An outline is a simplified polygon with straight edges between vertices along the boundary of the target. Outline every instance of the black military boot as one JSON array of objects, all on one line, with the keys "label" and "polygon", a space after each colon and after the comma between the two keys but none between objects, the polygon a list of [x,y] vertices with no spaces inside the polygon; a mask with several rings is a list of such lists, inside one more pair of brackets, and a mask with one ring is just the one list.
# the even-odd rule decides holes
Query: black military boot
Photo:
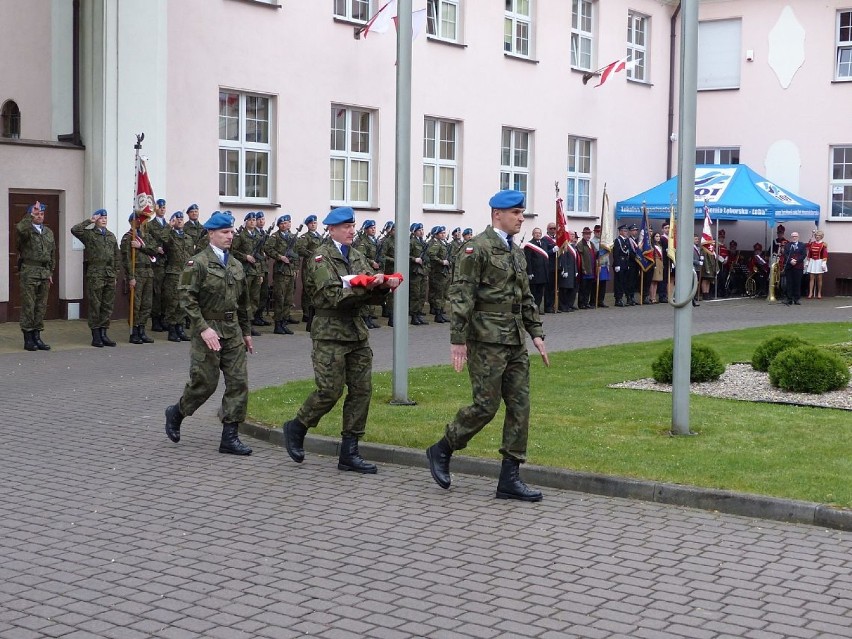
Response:
[{"label": "black military boot", "polygon": [[180,441],[180,428],[184,415],[182,414],[178,403],[173,405],[168,406],[165,410],[165,415],[166,419],[165,426],[165,431],[167,436],[172,442],[176,443]]},{"label": "black military boot", "polygon": [[133,326],[129,341],[132,344],[142,344],[143,342],[139,334],[139,326]]},{"label": "black military boot", "polygon": [[420,325],[428,325],[429,323],[430,322],[426,321],[422,314],[418,314],[417,317],[419,321]]},{"label": "black military boot", "polygon": [[358,439],[353,436],[344,436],[341,441],[338,470],[353,471],[363,474],[377,474],[377,468],[375,465],[365,461],[360,455],[358,449]]},{"label": "black military boot", "polygon": [[274,333],[279,334],[293,335],[294,334],[287,324],[285,320],[281,320],[276,322]]},{"label": "black military boot", "polygon": [[242,443],[238,437],[238,423],[224,423],[223,428],[222,435],[219,448],[219,452],[229,454],[246,456],[252,454],[252,449]]},{"label": "black military boot", "polygon": [[152,332],[164,332],[164,327],[160,317],[158,316],[152,316]]},{"label": "black military boot", "polygon": [[94,347],[103,348],[104,344],[102,338],[101,331],[98,327],[94,329],[91,329],[92,336],[92,340],[91,345]]},{"label": "black military boot", "polygon": [[451,484],[451,477],[449,467],[452,450],[446,437],[444,437],[426,450],[426,452],[432,477],[437,484],[444,489],[448,489]]},{"label": "black military boot", "polygon": [[365,318],[365,322],[367,326],[368,329],[376,329],[380,327],[377,323],[374,322],[372,317],[370,316],[366,316]]},{"label": "black military boot", "polygon": [[416,314],[412,314],[410,324],[413,325],[419,325],[419,322]]},{"label": "black military boot", "polygon": [[393,316],[391,315],[388,319],[388,327],[393,327],[394,325],[393,320]]},{"label": "black military boot", "polygon": [[33,340],[38,350],[48,351],[51,350],[51,347],[42,341],[40,334],[41,330],[32,331],[33,335]]},{"label": "black military boot", "polygon": [[168,327],[168,335],[167,340],[171,342],[180,342],[181,340],[177,333],[176,326],[171,324]]},{"label": "black military boot", "polygon": [[542,500],[542,493],[537,490],[531,489],[519,478],[519,462],[508,458],[504,458],[502,464],[496,495],[497,499],[513,499],[531,502],[537,502]]},{"label": "black military boot", "polygon": [[283,430],[285,445],[287,451],[292,460],[298,463],[303,463],[305,454],[304,447],[304,441],[308,428],[297,419],[295,418],[283,424]]},{"label": "black military boot", "polygon": [[252,326],[250,330],[250,335],[253,337],[261,336],[262,334]]},{"label": "black military boot", "polygon": [[101,340],[104,346],[109,347],[115,347],[117,343],[110,339],[107,333],[107,328],[102,327],[99,329],[101,337]]},{"label": "black military boot", "polygon": [[176,332],[181,341],[190,341],[190,337],[185,333],[183,325],[179,322],[175,327]]},{"label": "black military boot", "polygon": [[147,344],[155,341],[147,335],[145,331],[145,327],[144,324],[138,327],[138,333],[142,343],[146,343]]},{"label": "black military boot", "polygon": [[24,346],[25,350],[30,351],[34,351],[38,350],[33,338],[34,331],[22,331],[24,336]]}]

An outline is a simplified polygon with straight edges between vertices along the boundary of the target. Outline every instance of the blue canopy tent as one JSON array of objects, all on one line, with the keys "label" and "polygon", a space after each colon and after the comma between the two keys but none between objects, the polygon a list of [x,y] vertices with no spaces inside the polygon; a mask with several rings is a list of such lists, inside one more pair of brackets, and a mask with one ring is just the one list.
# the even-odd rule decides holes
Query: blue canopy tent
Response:
[{"label": "blue canopy tent", "polygon": [[[747,165],[697,165],[695,184],[695,220],[701,220],[704,216],[705,199],[712,220],[739,220],[762,221],[773,227],[777,222],[792,221],[819,221],[820,206],[788,192],[751,170]],[[647,207],[649,218],[669,218],[671,202],[676,202],[678,187],[678,177],[676,176],[663,183],[631,198],[616,203],[615,219],[641,217],[643,204]]]}]

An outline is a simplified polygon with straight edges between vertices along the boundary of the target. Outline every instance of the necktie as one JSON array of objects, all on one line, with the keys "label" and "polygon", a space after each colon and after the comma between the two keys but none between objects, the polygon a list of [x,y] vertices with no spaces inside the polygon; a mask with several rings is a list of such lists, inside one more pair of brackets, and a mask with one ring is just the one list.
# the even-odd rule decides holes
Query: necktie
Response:
[{"label": "necktie", "polygon": [[513,247],[513,237],[512,235],[508,235],[507,238],[507,242],[509,250],[511,251]]},{"label": "necktie", "polygon": [[222,259],[221,261],[223,266],[227,266],[228,260],[228,252],[224,250]]},{"label": "necktie", "polygon": [[349,250],[351,248],[347,245],[341,245],[341,251],[344,258],[344,260],[348,262],[349,256]]},{"label": "necktie", "polygon": [[105,229],[101,228],[100,230],[99,228],[99,232],[101,235],[105,235]]}]

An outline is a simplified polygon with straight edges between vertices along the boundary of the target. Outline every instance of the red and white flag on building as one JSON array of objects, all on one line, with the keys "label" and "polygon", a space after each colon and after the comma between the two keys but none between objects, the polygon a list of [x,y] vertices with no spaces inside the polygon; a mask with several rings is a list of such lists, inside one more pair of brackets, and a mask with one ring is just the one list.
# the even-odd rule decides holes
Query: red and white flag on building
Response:
[{"label": "red and white flag on building", "polygon": [[[365,39],[369,33],[387,33],[392,23],[398,30],[398,11],[397,0],[390,0],[380,8],[366,24],[359,34]],[[412,11],[412,39],[416,39],[419,34],[425,29],[427,17],[427,9]]]},{"label": "red and white flag on building", "polygon": [[710,218],[709,206],[705,202],[704,211],[704,221],[701,239],[701,244],[711,253],[715,253],[715,241],[713,237],[711,228],[712,222]]},{"label": "red and white flag on building", "polygon": [[137,161],[137,168],[135,211],[138,217],[144,221],[151,217],[154,213],[154,196],[145,161],[143,158],[139,157]]},{"label": "red and white flag on building", "polygon": [[602,86],[609,78],[613,74],[628,69],[633,69],[638,62],[631,60],[626,56],[611,63],[602,69],[600,82],[595,86],[597,87]]}]

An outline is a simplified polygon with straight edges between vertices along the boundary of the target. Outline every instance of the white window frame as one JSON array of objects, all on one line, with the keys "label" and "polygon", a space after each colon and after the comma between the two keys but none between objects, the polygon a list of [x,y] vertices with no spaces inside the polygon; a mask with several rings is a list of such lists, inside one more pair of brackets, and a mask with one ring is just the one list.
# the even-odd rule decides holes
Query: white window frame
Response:
[{"label": "white window frame", "polygon": [[[231,203],[273,203],[275,169],[274,137],[275,127],[275,101],[274,96],[257,93],[239,91],[222,87],[219,92],[220,98],[219,127],[219,167],[220,201]],[[249,176],[254,175],[264,176],[264,173],[249,173],[252,166],[251,157],[254,153],[267,155],[266,166],[266,194],[262,196],[247,196]],[[238,140],[223,139],[222,130],[224,117],[232,121],[232,116],[222,113],[221,102],[222,94],[237,96],[239,100],[238,115],[236,119]],[[268,120],[257,120],[247,117],[247,103],[250,98],[266,99]],[[266,122],[266,143],[247,139],[251,122]],[[227,179],[223,193],[222,175],[237,175],[237,194],[227,193]],[[238,168],[236,172],[228,171],[228,160],[223,164],[223,153],[232,156],[236,154],[238,161]]]},{"label": "white window frame", "polygon": [[[584,71],[592,71],[595,58],[595,40],[594,33],[596,14],[594,0],[572,0],[572,18],[570,47],[571,45],[571,68]],[[585,66],[581,56],[581,49],[580,44],[588,44],[588,62]],[[581,21],[588,21],[588,25],[584,25]],[[588,30],[583,27],[588,26]]]},{"label": "white window frame", "polygon": [[[739,89],[741,82],[742,18],[733,18],[729,19],[699,21],[698,64],[698,90],[714,90]],[[731,46],[726,48],[726,37],[731,39]],[[736,37],[734,43],[734,29],[736,29]]]},{"label": "white window frame", "polygon": [[501,156],[500,189],[515,189],[524,193],[528,210],[532,209],[530,198],[532,191],[531,181],[534,134],[532,130],[509,127],[502,127],[501,134]]},{"label": "white window frame", "polygon": [[[533,40],[534,0],[506,0],[507,4],[511,3],[511,10],[506,9],[504,19],[504,53],[518,57],[529,58],[533,57]],[[527,10],[526,14],[519,11],[519,6],[522,2],[526,4]],[[522,33],[525,29],[527,38],[523,40]],[[523,41],[527,42],[525,47],[521,46]]]},{"label": "white window frame", "polygon": [[[459,159],[459,134],[462,123],[453,120],[426,116],[424,120],[423,159],[423,204],[426,208],[458,210]],[[450,198],[441,197],[448,189],[452,193]],[[427,174],[432,171],[432,182],[427,181]],[[431,183],[431,198],[427,194],[427,189]],[[431,132],[434,137],[430,137],[430,124]],[[451,137],[444,134],[450,133]]]},{"label": "white window frame", "polygon": [[566,171],[566,186],[565,209],[566,214],[570,212],[575,216],[592,216],[592,191],[594,175],[594,139],[571,136],[568,139],[568,149]]},{"label": "white window frame", "polygon": [[[696,164],[711,164],[715,165],[728,164],[740,164],[740,147],[698,147],[696,150]],[[698,154],[700,153],[703,155],[705,160],[710,153],[714,154],[711,161],[699,161]],[[736,159],[735,162],[730,160]]]},{"label": "white window frame", "polygon": [[333,15],[337,18],[348,21],[361,24],[366,24],[374,13],[375,7],[375,0],[334,0],[333,5]]},{"label": "white window frame", "polygon": [[[331,107],[332,126],[339,118],[339,114],[343,111],[343,142],[342,149],[336,140],[335,132],[342,129],[331,128],[329,187],[330,201],[333,206],[347,205],[355,207],[368,207],[372,205],[374,189],[374,166],[373,149],[375,148],[376,112],[370,109],[334,103]],[[353,116],[358,118],[356,124],[360,124],[361,115],[368,115],[367,150],[359,148],[353,150]],[[366,197],[360,199],[353,193],[355,180],[353,168],[356,164],[360,170],[366,164],[366,179],[356,180],[361,183],[366,182]],[[336,197],[336,182],[343,182],[342,197]],[[343,166],[342,177],[338,180],[335,168]]]},{"label": "white window frame", "polygon": [[[852,221],[852,145],[835,145],[830,148],[830,161],[829,218],[837,220],[847,220]],[[835,203],[839,203],[841,210],[846,209],[847,214],[835,214]],[[843,151],[843,158],[839,164],[836,160],[837,151]],[[834,192],[843,189],[839,194]]]},{"label": "white window frame", "polygon": [[[837,10],[836,27],[836,32],[835,80],[840,81],[852,81],[852,9]],[[847,24],[843,25],[844,17]]]},{"label": "white window frame", "polygon": [[[427,34],[429,38],[444,41],[457,43],[461,41],[461,22],[462,0],[427,0]],[[453,10],[455,14],[455,21],[450,20]]]},{"label": "white window frame", "polygon": [[649,83],[648,56],[648,49],[650,38],[650,29],[651,17],[631,10],[628,13],[627,46],[628,59],[634,63],[626,69],[628,79],[638,82]]}]

